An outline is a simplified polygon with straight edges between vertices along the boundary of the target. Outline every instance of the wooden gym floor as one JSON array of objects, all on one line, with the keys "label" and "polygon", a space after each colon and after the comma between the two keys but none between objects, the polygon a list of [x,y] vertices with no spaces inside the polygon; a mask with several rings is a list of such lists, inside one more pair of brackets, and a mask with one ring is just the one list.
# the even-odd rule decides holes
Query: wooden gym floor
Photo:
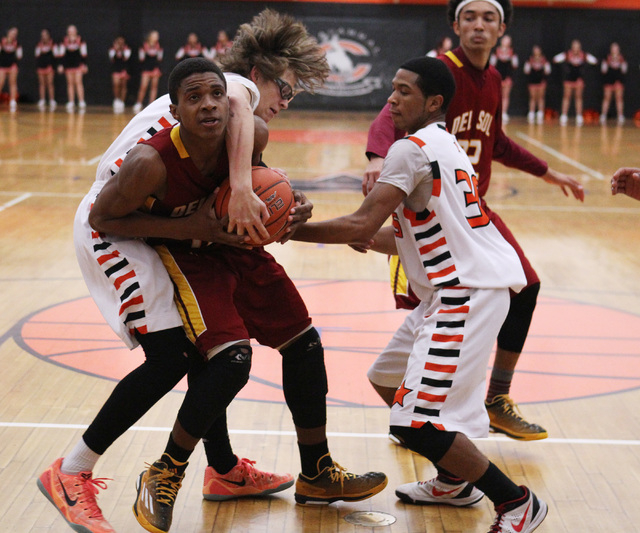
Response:
[{"label": "wooden gym floor", "polygon": [[[539,304],[511,393],[527,417],[549,429],[549,440],[525,444],[494,435],[476,444],[517,482],[528,485],[549,503],[549,516],[538,531],[552,533],[639,531],[640,435],[640,203],[610,195],[609,177],[620,165],[640,166],[640,128],[629,122],[623,126],[529,125],[515,118],[506,129],[515,140],[550,162],[553,168],[580,177],[587,194],[583,205],[539,180],[496,164],[487,203],[507,221],[543,280]],[[95,107],[83,115],[43,112],[23,106],[14,115],[0,108],[0,511],[0,533],[70,532],[62,518],[37,490],[35,479],[53,460],[69,451],[119,379],[142,359],[139,352],[128,352],[104,324],[92,303],[76,262],[72,241],[72,223],[77,203],[90,187],[99,157],[131,117]],[[387,440],[388,413],[370,389],[364,373],[405,315],[393,309],[387,282],[386,257],[374,254],[359,255],[346,247],[291,243],[269,247],[297,283],[323,336],[330,382],[328,422],[330,448],[335,460],[352,471],[381,470],[389,476],[389,487],[370,500],[309,509],[294,505],[293,488],[270,498],[215,503],[202,501],[201,490],[205,458],[198,446],[177,499],[172,532],[301,532],[486,533],[493,519],[493,509],[486,499],[471,509],[405,506],[393,495],[396,485],[433,476],[429,462]],[[298,112],[294,108],[271,123],[271,140],[264,159],[271,166],[283,168],[314,203],[314,216],[320,219],[350,212],[360,204],[359,180],[363,170],[366,133],[374,114]],[[251,381],[228,411],[235,453],[254,460],[264,470],[299,473],[299,462],[292,423],[279,386],[279,354],[257,348]],[[135,476],[161,453],[184,392],[181,384],[113,445],[98,464],[95,476],[114,479],[98,498],[104,514],[118,532],[142,531],[131,513]],[[344,519],[354,511],[380,511],[396,517],[391,526],[357,526]]]}]

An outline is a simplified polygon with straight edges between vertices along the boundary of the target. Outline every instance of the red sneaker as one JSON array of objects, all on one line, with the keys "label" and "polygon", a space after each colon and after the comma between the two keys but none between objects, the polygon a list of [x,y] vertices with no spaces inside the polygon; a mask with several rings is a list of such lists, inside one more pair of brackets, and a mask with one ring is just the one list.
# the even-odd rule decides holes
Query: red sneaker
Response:
[{"label": "red sneaker", "polygon": [[291,474],[279,474],[260,471],[255,466],[255,461],[243,458],[238,460],[238,464],[227,474],[221,475],[212,466],[207,466],[204,477],[203,494],[204,500],[219,501],[248,496],[261,496],[276,493],[291,487],[295,481]]},{"label": "red sneaker", "polygon": [[37,481],[38,488],[58,510],[73,530],[85,533],[115,533],[115,531],[104,518],[96,500],[99,489],[106,489],[106,478],[92,479],[92,472],[83,472],[73,475],[63,474],[60,469],[63,459],[59,458],[46,470],[40,476]]}]

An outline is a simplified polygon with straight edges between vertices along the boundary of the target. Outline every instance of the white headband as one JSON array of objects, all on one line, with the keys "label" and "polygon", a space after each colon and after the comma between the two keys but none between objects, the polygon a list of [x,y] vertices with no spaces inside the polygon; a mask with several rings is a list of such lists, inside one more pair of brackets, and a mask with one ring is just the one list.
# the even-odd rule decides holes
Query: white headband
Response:
[{"label": "white headband", "polygon": [[[492,5],[497,9],[499,13],[501,18],[501,22],[505,21],[504,20],[504,12],[503,8],[500,3],[495,0],[482,0]],[[455,13],[455,19],[457,20],[460,12],[464,7],[473,2],[480,1],[480,0],[463,0],[457,7]]]}]

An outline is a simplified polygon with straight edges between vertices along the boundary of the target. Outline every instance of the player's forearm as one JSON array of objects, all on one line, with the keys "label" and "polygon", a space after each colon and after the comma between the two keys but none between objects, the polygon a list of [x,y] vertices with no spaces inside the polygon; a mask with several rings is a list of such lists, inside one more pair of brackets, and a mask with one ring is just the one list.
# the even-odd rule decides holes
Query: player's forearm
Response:
[{"label": "player's forearm", "polygon": [[351,216],[346,216],[326,221],[314,223],[307,222],[298,226],[292,240],[330,244],[340,244],[361,243],[368,242],[375,233],[377,228],[370,227],[361,220],[356,220]]},{"label": "player's forearm", "polygon": [[397,245],[395,235],[395,229],[391,226],[385,226],[376,233],[373,238],[374,242],[370,250],[388,255],[397,255]]},{"label": "player's forearm", "polygon": [[230,114],[227,129],[227,149],[229,160],[229,177],[231,189],[237,192],[245,192],[252,191],[251,179],[252,156],[254,148],[254,138],[255,130],[253,114],[250,106],[246,99],[234,96],[230,101]]},{"label": "player's forearm", "polygon": [[89,223],[94,230],[110,235],[131,238],[162,238],[180,240],[201,238],[195,232],[189,217],[177,218],[161,217],[140,212],[136,212],[120,217],[115,217],[97,214],[92,212],[89,217]]}]

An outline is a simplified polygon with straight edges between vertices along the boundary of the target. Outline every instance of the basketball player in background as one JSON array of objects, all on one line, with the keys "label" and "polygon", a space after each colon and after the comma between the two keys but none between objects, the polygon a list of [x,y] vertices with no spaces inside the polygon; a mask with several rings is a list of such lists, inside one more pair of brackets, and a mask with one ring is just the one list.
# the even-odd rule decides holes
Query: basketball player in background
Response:
[{"label": "basketball player in background", "polygon": [[[390,430],[410,449],[429,459],[455,483],[431,485],[433,495],[440,494],[432,503],[448,503],[459,506],[473,505],[486,494],[495,505],[496,516],[491,533],[529,533],[536,529],[547,515],[547,505],[525,486],[517,486],[479,451],[469,438],[488,436],[489,422],[483,400],[487,366],[495,339],[509,308],[509,290],[518,291],[525,285],[525,276],[517,254],[492,223],[478,200],[475,170],[453,135],[445,130],[445,114],[455,90],[454,78],[447,66],[435,58],[421,57],[403,63],[393,79],[393,91],[388,100],[394,124],[410,135],[392,144],[378,180],[356,212],[336,219],[301,226],[292,239],[314,242],[372,244],[378,252],[399,254],[420,302],[396,333],[379,359],[391,352],[392,359],[404,360],[401,381],[391,404]],[[380,228],[392,216],[392,226]]]},{"label": "basketball player in background", "polygon": [[[145,351],[145,362],[121,381],[85,433],[68,455],[55,461],[41,476],[41,482],[48,487],[48,480],[58,480],[48,491],[48,496],[70,524],[79,525],[93,532],[112,531],[97,506],[92,472],[98,460],[108,447],[183,377],[189,367],[185,354],[193,353],[193,345],[185,336],[181,318],[173,301],[173,286],[157,254],[139,239],[116,238],[112,247],[105,242],[97,247],[88,220],[91,205],[106,182],[116,175],[126,154],[140,138],[145,139],[177,121],[168,113],[169,96],[162,96],[134,118],[103,156],[98,168],[96,182],[78,210],[74,231],[79,262],[93,297],[109,324],[131,349],[140,343]],[[230,158],[232,191],[229,228],[234,227],[254,240],[260,240],[260,217],[265,205],[253,194],[250,183],[251,151],[253,144],[253,127],[248,131],[246,115],[253,125],[253,112],[267,123],[288,106],[297,84],[310,91],[323,83],[329,71],[322,50],[303,25],[291,17],[266,10],[242,27],[235,40],[227,65],[248,76],[226,74],[234,117],[241,125],[229,123],[229,144],[236,143],[236,159]],[[204,499],[221,500],[282,490],[291,484],[293,477],[262,472],[253,466],[254,462],[239,458],[232,452],[224,414],[216,420],[204,442],[208,461],[203,489]],[[283,352],[283,384],[286,399],[298,428],[303,474],[314,478],[317,462],[327,447],[324,426],[326,403],[323,388],[324,371],[313,377],[313,384],[290,392],[290,386],[298,377],[294,351]],[[81,498],[91,512],[87,514],[65,504],[64,492]],[[307,219],[312,205],[303,202],[292,215],[295,222]],[[121,277],[133,270],[136,263],[143,265],[132,279]],[[120,256],[106,261],[106,256],[117,250]],[[121,267],[124,256],[131,267]],[[336,476],[338,486],[345,476]],[[320,351],[314,350],[315,357],[321,357]]]},{"label": "basketball player in background", "polygon": [[612,195],[620,194],[624,194],[636,200],[640,200],[640,168],[624,168],[624,167],[617,170],[614,174],[611,180],[612,190]]},{"label": "basketball player in background", "polygon": [[[536,157],[505,135],[502,126],[501,93],[501,78],[496,69],[489,65],[490,52],[505,31],[513,10],[511,0],[448,0],[448,20],[460,40],[460,46],[439,58],[449,67],[456,81],[456,91],[446,116],[446,125],[466,151],[477,173],[479,201],[485,213],[519,255],[528,282],[520,293],[512,295],[510,309],[498,336],[496,355],[486,398],[486,405],[493,429],[519,440],[543,439],[547,437],[546,429],[523,419],[509,393],[514,371],[528,333],[540,286],[540,280],[512,234],[500,217],[488,207],[483,197],[489,188],[492,159],[540,178],[546,182],[559,187],[565,195],[571,194],[580,201],[584,200],[583,187],[576,179],[551,169],[546,162]],[[367,194],[379,176],[383,161],[391,144],[406,133],[394,126],[388,103],[370,127],[366,154],[369,160],[363,179],[363,193]],[[373,386],[387,404],[391,405],[402,374],[396,372],[392,362],[377,360],[368,373]],[[404,291],[404,296],[397,291],[398,307],[413,308],[417,303],[408,285]],[[411,496],[417,503],[422,501],[421,495],[417,493]]]}]

